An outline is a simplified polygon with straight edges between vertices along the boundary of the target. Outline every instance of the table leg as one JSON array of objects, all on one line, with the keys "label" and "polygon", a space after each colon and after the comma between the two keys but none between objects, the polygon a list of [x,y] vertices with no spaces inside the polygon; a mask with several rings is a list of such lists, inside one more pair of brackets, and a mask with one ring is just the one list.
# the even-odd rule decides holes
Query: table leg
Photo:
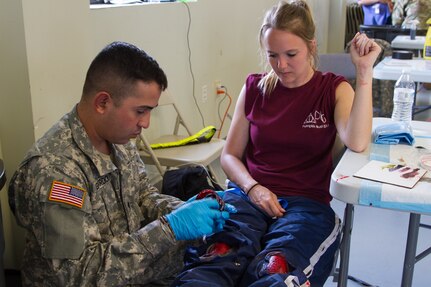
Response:
[{"label": "table leg", "polygon": [[411,213],[410,216],[407,241],[406,246],[405,256],[403,270],[401,287],[411,287],[412,285],[414,266],[416,262],[416,253],[418,238],[419,229],[420,223],[420,219],[421,215],[419,214]]},{"label": "table leg", "polygon": [[420,106],[416,105],[417,101],[417,95],[420,88],[419,85],[421,84],[417,82],[415,82],[415,90],[413,107],[412,112],[412,118],[413,120],[415,115],[426,111],[431,109],[431,105],[422,105]]},{"label": "table leg", "polygon": [[344,215],[344,221],[342,239],[340,246],[340,262],[338,282],[337,287],[347,287],[348,274],[348,270],[350,250],[351,234],[353,226],[353,220],[354,206],[351,204],[346,204]]},{"label": "table leg", "polygon": [[[412,119],[414,119],[414,115],[420,112],[419,110],[420,108],[416,106],[417,99],[418,85],[419,85],[416,81],[415,83],[415,87],[414,96],[412,112]],[[415,110],[417,109],[418,111]]]}]

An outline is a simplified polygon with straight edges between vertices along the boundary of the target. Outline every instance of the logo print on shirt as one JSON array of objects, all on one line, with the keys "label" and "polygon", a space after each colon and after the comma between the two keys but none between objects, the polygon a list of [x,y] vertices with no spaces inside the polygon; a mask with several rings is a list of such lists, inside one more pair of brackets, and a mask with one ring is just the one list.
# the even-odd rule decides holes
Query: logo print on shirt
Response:
[{"label": "logo print on shirt", "polygon": [[318,129],[325,128],[329,127],[329,124],[327,124],[327,120],[323,112],[320,112],[316,110],[314,113],[310,113],[305,120],[302,127],[305,128],[313,128]]}]

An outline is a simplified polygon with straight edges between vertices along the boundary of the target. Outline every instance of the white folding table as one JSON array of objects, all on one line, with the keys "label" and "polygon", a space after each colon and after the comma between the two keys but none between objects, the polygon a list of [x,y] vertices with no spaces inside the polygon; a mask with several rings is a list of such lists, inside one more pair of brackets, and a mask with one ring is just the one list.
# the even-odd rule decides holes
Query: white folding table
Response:
[{"label": "white folding table", "polygon": [[390,57],[386,57],[374,67],[373,72],[373,77],[377,79],[386,80],[397,80],[401,75],[403,70],[408,71],[415,82],[431,83],[431,60],[426,60],[422,58],[414,58],[410,60],[406,60],[394,59]]},{"label": "white folding table", "polygon": [[421,50],[423,50],[425,42],[425,36],[417,36],[412,40],[408,34],[408,36],[404,35],[398,35],[392,40],[391,45],[392,48],[400,49],[417,50],[418,50],[418,54],[420,58],[421,56]]},{"label": "white folding table", "polygon": [[[412,79],[416,84],[416,91],[417,89],[418,83],[431,83],[431,60],[426,60],[422,58],[414,58],[410,60],[406,60],[394,59],[390,57],[386,57],[374,67],[373,72],[373,78],[383,80],[397,80],[401,75],[403,70],[408,71]],[[413,115],[431,109],[431,106],[427,105],[423,106],[416,106],[416,94],[415,92],[414,108]]]},{"label": "white folding table", "polygon": [[[353,226],[353,219],[354,205],[360,205],[409,212],[410,216],[406,246],[401,287],[411,287],[415,263],[431,253],[431,247],[416,256],[416,250],[420,225],[420,218],[422,214],[431,215],[431,171],[427,172],[421,180],[411,189],[376,182],[358,178],[353,176],[356,172],[372,159],[394,163],[398,163],[401,159],[410,166],[418,165],[418,158],[425,153],[431,153],[431,122],[412,121],[413,133],[415,137],[415,142],[412,146],[404,144],[392,145],[384,145],[371,143],[367,150],[361,153],[356,153],[347,149],[331,176],[330,193],[335,198],[346,203],[344,216],[343,235],[340,250],[340,262],[338,282],[339,287],[347,287],[351,234]],[[392,122],[387,118],[373,118],[373,127]]]}]

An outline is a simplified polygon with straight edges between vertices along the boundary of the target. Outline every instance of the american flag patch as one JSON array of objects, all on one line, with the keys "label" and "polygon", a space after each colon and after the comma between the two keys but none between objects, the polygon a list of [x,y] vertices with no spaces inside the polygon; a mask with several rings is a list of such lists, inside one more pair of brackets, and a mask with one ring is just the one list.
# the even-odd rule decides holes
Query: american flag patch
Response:
[{"label": "american flag patch", "polygon": [[49,200],[53,201],[60,202],[71,205],[81,208],[84,202],[86,191],[80,188],[64,183],[57,181],[53,181],[53,183],[49,195]]}]

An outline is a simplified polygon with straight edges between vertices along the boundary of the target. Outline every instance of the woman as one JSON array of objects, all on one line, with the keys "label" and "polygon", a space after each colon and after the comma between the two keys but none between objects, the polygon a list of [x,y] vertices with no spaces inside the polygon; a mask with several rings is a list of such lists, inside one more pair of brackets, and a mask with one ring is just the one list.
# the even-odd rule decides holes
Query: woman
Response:
[{"label": "woman", "polygon": [[287,2],[282,1],[267,12],[259,35],[261,47],[271,68],[268,73],[249,75],[239,97],[221,160],[222,166],[228,177],[237,187],[224,195],[224,200],[236,206],[238,211],[226,224],[224,231],[208,238],[207,244],[190,252],[186,269],[177,279],[174,286],[204,284],[211,286],[309,286],[322,286],[330,274],[339,237],[340,222],[330,205],[329,183],[332,166],[332,149],[337,133],[346,146],[354,151],[361,152],[366,148],[370,140],[372,120],[372,76],[373,64],[380,52],[379,46],[362,34],[356,34],[350,52],[357,74],[356,93],[343,77],[328,73],[323,74],[316,70],[317,48],[315,37],[315,26],[309,7],[305,1],[294,0]]}]

